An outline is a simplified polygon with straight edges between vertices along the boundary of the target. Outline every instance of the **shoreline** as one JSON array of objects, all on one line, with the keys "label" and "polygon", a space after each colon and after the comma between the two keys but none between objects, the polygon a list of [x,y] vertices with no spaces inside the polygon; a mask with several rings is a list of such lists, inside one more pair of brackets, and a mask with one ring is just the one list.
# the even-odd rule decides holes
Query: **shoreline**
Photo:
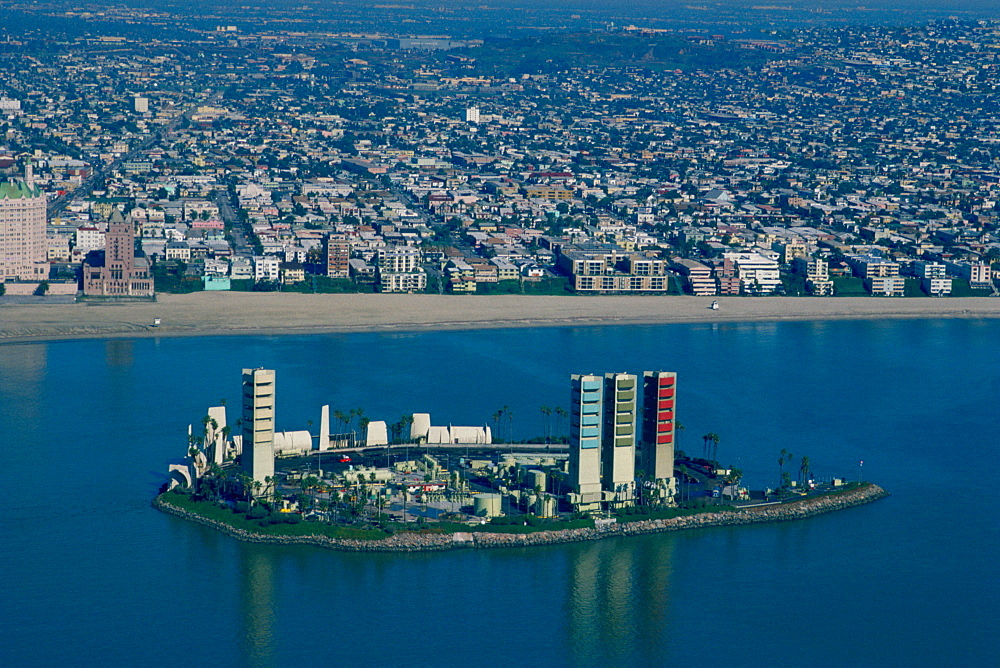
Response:
[{"label": "shoreline", "polygon": [[880,486],[870,483],[857,489],[778,505],[758,506],[735,511],[689,515],[668,519],[659,519],[610,524],[597,527],[538,532],[525,534],[476,532],[446,534],[398,533],[381,540],[342,539],[321,536],[286,536],[252,533],[171,505],[159,495],[150,504],[159,511],[210,527],[243,542],[277,544],[305,544],[341,551],[364,552],[419,552],[474,548],[525,547],[597,540],[611,537],[643,535],[701,528],[795,521],[871,503],[890,495]]},{"label": "shoreline", "polygon": [[[947,298],[806,297],[582,296],[353,294],[319,295],[267,293],[198,292],[185,295],[161,294],[155,302],[88,302],[62,304],[0,305],[0,344],[78,339],[155,338],[203,336],[258,336],[366,332],[408,332],[539,327],[591,327],[596,326],[897,319],[1000,319],[1000,300],[983,297]],[[707,308],[713,299],[719,299],[720,309],[716,311]],[[158,327],[152,326],[155,318],[162,320]]]}]

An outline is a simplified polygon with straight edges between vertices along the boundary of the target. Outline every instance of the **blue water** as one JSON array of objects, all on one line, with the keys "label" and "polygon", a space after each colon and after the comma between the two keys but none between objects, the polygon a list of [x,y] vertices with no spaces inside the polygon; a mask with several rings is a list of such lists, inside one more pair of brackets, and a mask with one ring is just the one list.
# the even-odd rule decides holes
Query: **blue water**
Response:
[{"label": "blue water", "polygon": [[[0,665],[292,665],[298,663],[400,665],[693,665],[719,661],[740,665],[996,665],[999,598],[1000,510],[996,492],[1000,321],[910,321],[533,329],[405,334],[65,342],[0,346],[0,469],[4,491],[0,519]],[[341,411],[360,406],[371,419],[396,420],[406,412],[430,412],[435,424],[483,424],[499,406],[509,405],[516,437],[542,434],[541,404],[567,406],[570,372],[677,370],[682,448],[699,455],[702,433],[720,434],[719,458],[739,465],[754,488],[777,482],[779,449],[809,456],[816,474],[857,477],[863,459],[865,478],[879,482],[894,495],[875,504],[798,523],[693,532],[534,549],[409,555],[353,555],[313,549],[246,545],[149,508],[169,460],[184,453],[187,426],[223,397],[236,404],[242,367],[267,366],[278,370],[278,428],[303,429],[324,402]]]}]

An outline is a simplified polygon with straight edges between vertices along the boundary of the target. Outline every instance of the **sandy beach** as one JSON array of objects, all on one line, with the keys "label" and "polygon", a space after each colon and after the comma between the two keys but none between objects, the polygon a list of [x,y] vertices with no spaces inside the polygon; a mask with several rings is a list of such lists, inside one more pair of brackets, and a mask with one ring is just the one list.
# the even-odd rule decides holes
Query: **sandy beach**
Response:
[{"label": "sandy beach", "polygon": [[[511,327],[578,326],[718,322],[895,318],[1000,318],[1000,298],[880,298],[722,297],[717,312],[709,308],[712,298],[680,297],[468,296],[385,294],[312,295],[271,293],[203,292],[184,295],[160,294],[155,302],[0,305],[0,343],[77,338],[165,337],[207,335],[259,335],[367,331],[407,331]],[[155,318],[161,318],[160,326],[152,327]]]}]

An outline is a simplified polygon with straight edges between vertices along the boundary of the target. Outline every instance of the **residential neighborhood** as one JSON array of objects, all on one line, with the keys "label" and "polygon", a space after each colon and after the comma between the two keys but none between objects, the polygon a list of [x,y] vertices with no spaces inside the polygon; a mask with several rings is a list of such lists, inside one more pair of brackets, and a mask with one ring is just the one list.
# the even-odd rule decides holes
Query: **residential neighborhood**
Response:
[{"label": "residential neighborhood", "polygon": [[[88,254],[104,250],[115,211],[127,216],[158,293],[215,290],[575,294],[970,296],[995,294],[1000,259],[997,85],[1000,24],[947,20],[916,28],[828,27],[798,29],[769,40],[737,40],[624,26],[583,35],[594,44],[651,45],[651,65],[540,66],[529,72],[498,71],[483,40],[433,40],[394,35],[319,34],[217,27],[189,40],[33,33],[0,55],[0,169],[16,182],[30,163],[32,182],[47,198],[46,258],[52,283],[79,283]],[[705,68],[666,68],[675,43],[704,56]],[[5,272],[8,294],[38,277]]]}]

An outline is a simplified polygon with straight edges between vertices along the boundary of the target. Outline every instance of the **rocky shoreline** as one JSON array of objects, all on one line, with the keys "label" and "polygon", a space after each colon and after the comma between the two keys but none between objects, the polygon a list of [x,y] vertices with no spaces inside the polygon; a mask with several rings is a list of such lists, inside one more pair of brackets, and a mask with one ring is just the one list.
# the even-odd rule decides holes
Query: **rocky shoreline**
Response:
[{"label": "rocky shoreline", "polygon": [[867,485],[851,491],[777,505],[760,506],[733,511],[682,516],[669,519],[607,524],[592,528],[571,529],[523,534],[476,532],[446,534],[402,532],[381,540],[367,540],[313,536],[276,536],[245,531],[174,506],[159,496],[153,500],[153,507],[163,512],[211,527],[240,540],[252,543],[266,543],[311,545],[350,552],[421,552],[473,547],[522,547],[594,540],[615,536],[628,536],[707,527],[793,521],[869,503],[890,495],[878,485]]},{"label": "rocky shoreline", "polygon": [[281,536],[253,533],[196,514],[172,505],[158,495],[151,504],[160,511],[211,527],[244,542],[283,544],[308,544],[342,551],[365,552],[403,552],[436,551],[464,548],[522,547],[594,540],[616,536],[629,536],[717,526],[729,526],[798,520],[873,502],[890,494],[877,485],[869,484],[851,491],[777,505],[760,506],[716,513],[704,513],[667,519],[643,520],[625,523],[612,523],[596,527],[520,534],[477,532],[445,534],[404,532],[379,540],[341,539],[323,536]]}]

